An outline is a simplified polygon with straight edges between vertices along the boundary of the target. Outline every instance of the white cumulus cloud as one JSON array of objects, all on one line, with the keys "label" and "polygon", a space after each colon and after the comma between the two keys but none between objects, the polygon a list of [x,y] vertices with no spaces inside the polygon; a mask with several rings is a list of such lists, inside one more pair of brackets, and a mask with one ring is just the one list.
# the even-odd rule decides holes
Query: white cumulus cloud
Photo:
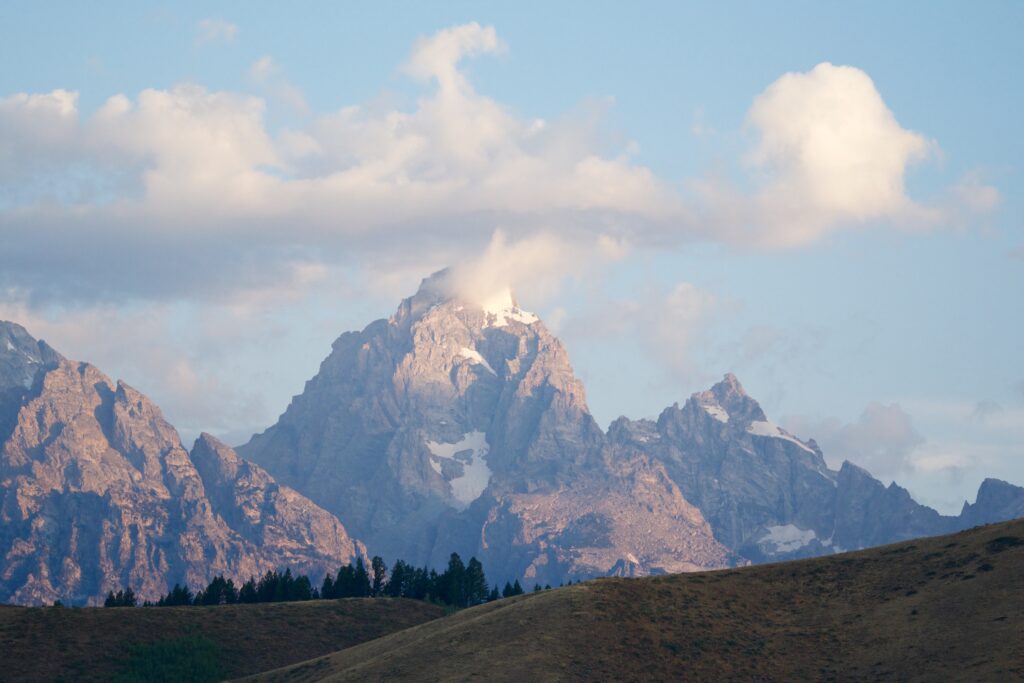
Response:
[{"label": "white cumulus cloud", "polygon": [[808,72],[786,73],[755,98],[746,120],[758,139],[745,158],[751,189],[743,191],[720,181],[704,179],[692,185],[703,201],[708,221],[735,242],[760,246],[794,246],[810,243],[834,231],[858,227],[878,220],[913,228],[929,225],[941,219],[941,212],[914,201],[906,192],[905,180],[909,167],[928,158],[937,148],[936,142],[901,126],[866,72],[854,67],[821,63]]}]

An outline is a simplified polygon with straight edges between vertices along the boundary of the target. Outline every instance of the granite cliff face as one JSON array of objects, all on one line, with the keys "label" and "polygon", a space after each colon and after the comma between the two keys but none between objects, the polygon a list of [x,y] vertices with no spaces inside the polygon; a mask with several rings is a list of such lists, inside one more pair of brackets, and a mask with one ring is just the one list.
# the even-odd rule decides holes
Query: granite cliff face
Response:
[{"label": "granite cliff face", "polygon": [[177,581],[198,587],[218,572],[239,579],[287,565],[316,575],[362,552],[335,518],[292,490],[278,485],[261,469],[239,459],[235,452],[206,435],[199,439],[191,456],[181,444],[177,434],[148,399],[121,381],[115,384],[92,365],[66,360],[43,343],[34,341],[20,326],[0,322],[0,420],[6,427],[0,435],[0,601],[31,604],[96,602],[109,590],[129,585],[143,598],[156,598]]},{"label": "granite cliff face", "polygon": [[895,483],[887,487],[851,462],[831,471],[815,441],[804,441],[773,424],[734,376],[663,411],[657,421],[620,418],[603,434],[587,410],[583,387],[573,373],[565,349],[536,316],[519,309],[508,290],[474,303],[453,293],[447,270],[429,277],[390,319],[376,321],[361,332],[341,335],[320,370],[274,425],[239,451],[338,516],[378,554],[440,565],[452,550],[481,557],[493,578],[515,577],[542,583],[609,573],[634,575],[806,557],[951,531],[1021,513],[1024,490],[998,482],[984,485],[977,502],[958,517],[945,517],[915,501]]},{"label": "granite cliff face", "polygon": [[455,294],[448,271],[431,276],[391,317],[340,337],[316,374],[273,426],[235,451],[204,433],[189,453],[155,406],[139,393],[87,364],[69,361],[16,325],[0,322],[0,600],[31,604],[94,601],[108,590],[130,585],[143,597],[155,598],[176,581],[196,586],[219,572],[239,579],[286,566],[318,578],[324,570],[368,553],[442,567],[451,551],[481,559],[491,580],[519,579],[533,585],[611,574],[629,576],[703,569],[828,554],[1024,516],[1024,489],[990,478],[957,517],[939,515],[894,483],[887,486],[850,462],[830,470],[817,446],[775,426],[733,375],[651,420],[618,418],[605,434],[592,418],[565,349],[536,316],[520,309],[507,289],[479,302]]},{"label": "granite cliff face", "polygon": [[999,480],[990,478],[983,481],[974,504],[965,502],[960,517],[961,527],[966,528],[978,525],[1011,520],[1017,518],[1024,517],[1024,488]]},{"label": "granite cliff face", "polygon": [[375,554],[440,564],[452,550],[479,557],[494,577],[517,577],[542,583],[603,574],[619,561],[631,560],[647,572],[727,566],[734,558],[713,536],[700,511],[686,500],[661,466],[630,445],[612,446],[587,410],[584,389],[573,373],[565,348],[533,314],[521,310],[507,290],[480,305],[451,294],[446,270],[425,280],[416,295],[405,300],[390,319],[374,322],[361,332],[341,335],[320,370],[272,427],[238,450],[339,517]]},{"label": "granite cliff face", "polygon": [[710,523],[718,540],[736,553],[755,562],[785,560],[869,547],[922,536],[936,535],[1024,515],[1024,489],[991,479],[982,484],[976,505],[966,504],[960,517],[945,516],[914,501],[907,490],[894,483],[886,486],[858,466],[846,461],[838,471],[830,470],[814,440],[803,441],[770,422],[756,401],[748,396],[731,373],[709,390],[695,394],[680,408],[677,404],[664,410],[657,421],[618,419],[608,431],[612,443],[633,445],[664,465],[685,498],[698,507]]}]

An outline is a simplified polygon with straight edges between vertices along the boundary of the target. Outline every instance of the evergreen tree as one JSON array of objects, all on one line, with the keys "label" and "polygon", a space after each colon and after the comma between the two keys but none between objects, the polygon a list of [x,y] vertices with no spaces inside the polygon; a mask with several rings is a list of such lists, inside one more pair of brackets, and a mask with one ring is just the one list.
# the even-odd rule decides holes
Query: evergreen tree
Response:
[{"label": "evergreen tree", "polygon": [[235,587],[233,580],[227,579],[222,575],[218,575],[211,580],[206,589],[197,593],[195,600],[196,604],[209,605],[233,604],[239,601],[239,596],[238,591]]},{"label": "evergreen tree", "polygon": [[465,591],[466,569],[459,555],[453,552],[450,557],[447,569],[439,578],[437,585],[438,589],[437,597],[444,603],[458,607],[465,607],[467,603]]},{"label": "evergreen tree", "polygon": [[250,577],[243,585],[239,592],[238,602],[243,603],[254,603],[258,601],[257,585],[254,577]]},{"label": "evergreen tree", "polygon": [[497,600],[502,597],[499,591],[497,584],[495,584],[493,588],[488,595],[487,600],[488,602],[492,602]]},{"label": "evergreen tree", "polygon": [[307,601],[313,599],[314,590],[308,577],[304,575],[299,575],[291,584],[288,599],[294,601]]},{"label": "evergreen tree", "polygon": [[182,586],[176,583],[169,593],[158,601],[157,606],[186,606],[194,604],[194,596],[187,586]]},{"label": "evergreen tree", "polygon": [[374,556],[371,561],[372,577],[371,595],[376,597],[382,594],[386,579],[386,566],[383,559],[379,556]]},{"label": "evergreen tree", "polygon": [[502,597],[507,598],[515,595],[513,590],[513,586],[507,581],[502,591]]},{"label": "evergreen tree", "polygon": [[414,570],[410,567],[402,560],[398,558],[395,562],[391,570],[390,576],[384,588],[384,593],[391,597],[400,597],[407,596],[411,588],[411,582]]},{"label": "evergreen tree", "polygon": [[334,592],[334,582],[329,572],[327,573],[324,578],[320,592],[320,597],[323,599],[332,599],[335,597]]},{"label": "evergreen tree", "polygon": [[541,585],[538,583],[536,583],[533,589],[533,592],[540,592],[542,589]]},{"label": "evergreen tree", "polygon": [[425,599],[432,601],[442,601],[440,585],[440,577],[435,569],[431,569],[426,574],[426,568],[424,568],[426,578],[425,583]]},{"label": "evergreen tree", "polygon": [[512,595],[523,595],[524,591],[517,578],[512,587]]},{"label": "evergreen tree", "polygon": [[413,581],[413,587],[412,592],[407,596],[420,600],[426,600],[431,593],[431,578],[426,566],[422,568],[415,570]]},{"label": "evergreen tree", "polygon": [[464,588],[466,603],[467,606],[477,605],[487,601],[489,592],[488,585],[483,568],[482,563],[473,556],[469,562],[466,569],[464,583]]},{"label": "evergreen tree", "polygon": [[357,559],[354,576],[354,597],[366,597],[370,595],[371,585],[369,575],[361,557]]}]

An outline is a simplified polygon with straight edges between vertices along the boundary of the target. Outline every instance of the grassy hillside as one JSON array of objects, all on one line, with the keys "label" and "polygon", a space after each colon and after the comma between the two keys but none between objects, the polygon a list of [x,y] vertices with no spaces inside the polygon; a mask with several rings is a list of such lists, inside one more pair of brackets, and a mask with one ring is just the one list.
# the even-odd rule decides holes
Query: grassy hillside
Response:
[{"label": "grassy hillside", "polygon": [[301,602],[235,605],[214,607],[134,608],[31,608],[0,606],[0,680],[33,681],[108,681],[128,658],[133,645],[171,641],[196,633],[216,645],[216,656],[223,676],[237,677],[289,664],[370,640],[442,616],[442,608],[419,601],[400,599],[348,599]]},{"label": "grassy hillside", "polygon": [[830,557],[744,569],[640,579],[604,579],[480,606],[329,655],[254,677],[261,681],[365,680],[705,680],[1020,680],[1024,673],[1024,519],[945,536]]}]

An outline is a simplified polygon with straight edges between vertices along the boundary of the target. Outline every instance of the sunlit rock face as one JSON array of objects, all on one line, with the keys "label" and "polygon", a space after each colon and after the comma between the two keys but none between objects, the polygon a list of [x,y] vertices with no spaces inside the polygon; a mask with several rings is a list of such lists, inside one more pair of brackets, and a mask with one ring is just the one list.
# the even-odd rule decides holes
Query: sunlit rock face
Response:
[{"label": "sunlit rock face", "polygon": [[445,270],[424,281],[416,294],[402,302],[391,319],[375,321],[361,332],[341,335],[317,374],[272,427],[238,450],[337,515],[375,553],[440,564],[452,550],[481,557],[492,574],[548,582],[604,574],[630,553],[642,573],[726,566],[734,558],[716,541],[700,512],[685,500],[662,467],[631,446],[613,447],[589,413],[582,384],[576,379],[564,347],[534,314],[521,310],[508,289],[482,296],[452,293]]},{"label": "sunlit rock face", "polygon": [[0,418],[6,426],[0,445],[0,601],[44,605],[58,599],[75,605],[99,602],[108,590],[131,586],[142,599],[156,599],[178,581],[197,588],[219,572],[240,580],[287,565],[319,575],[362,551],[334,517],[291,489],[279,486],[265,471],[238,458],[230,449],[204,434],[191,455],[158,410],[147,398],[124,383],[113,382],[92,365],[66,360],[13,324],[0,322],[0,386],[5,393]]},{"label": "sunlit rock face", "polygon": [[574,374],[565,349],[536,315],[522,310],[507,287],[491,292],[458,292],[450,272],[442,271],[424,280],[416,294],[402,302],[393,316],[339,337],[317,374],[274,425],[241,448],[241,453],[338,516],[373,552],[421,563],[443,564],[451,550],[480,557],[495,578],[519,578],[542,583],[610,573],[630,575],[687,570],[821,555],[947,531],[1013,514],[1024,495],[995,485],[960,517],[945,517],[915,502],[899,485],[886,486],[849,462],[836,472],[828,467],[816,442],[795,436],[775,425],[731,373],[711,388],[663,411],[656,421],[619,418],[603,433],[588,411],[583,387]]}]

